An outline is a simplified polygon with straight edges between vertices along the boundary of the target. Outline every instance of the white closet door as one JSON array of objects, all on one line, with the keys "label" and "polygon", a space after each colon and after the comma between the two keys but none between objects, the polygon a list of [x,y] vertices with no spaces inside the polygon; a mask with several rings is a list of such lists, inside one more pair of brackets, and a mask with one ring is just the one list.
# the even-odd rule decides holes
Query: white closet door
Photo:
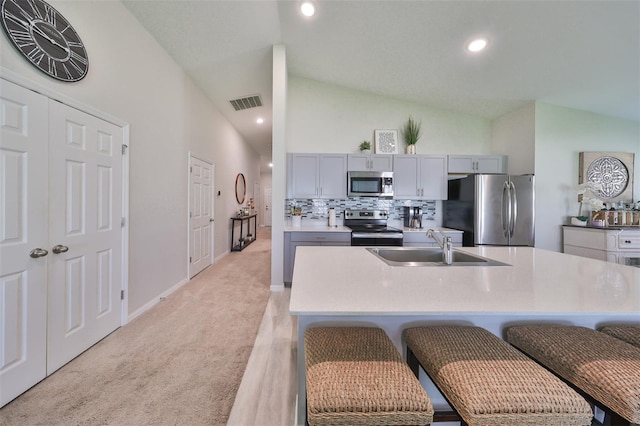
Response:
[{"label": "white closet door", "polygon": [[189,221],[190,235],[190,247],[189,254],[190,258],[189,269],[189,277],[191,278],[213,263],[212,257],[213,249],[212,245],[213,225],[212,219],[213,217],[213,165],[192,156],[190,158],[190,189],[189,193],[190,201],[190,217]]},{"label": "white closet door", "polygon": [[93,116],[51,100],[49,106],[50,151],[49,162],[50,183],[49,190],[49,239],[51,250],[49,255],[48,336],[47,375],[51,373],[120,326],[121,310],[122,257],[121,236],[122,194],[122,129]]},{"label": "white closet door", "polygon": [[47,243],[47,161],[48,145],[47,98],[36,93],[0,79],[0,406],[4,405],[45,377],[46,373],[46,327],[47,261],[51,256],[31,257],[30,252],[35,249],[49,250]]}]

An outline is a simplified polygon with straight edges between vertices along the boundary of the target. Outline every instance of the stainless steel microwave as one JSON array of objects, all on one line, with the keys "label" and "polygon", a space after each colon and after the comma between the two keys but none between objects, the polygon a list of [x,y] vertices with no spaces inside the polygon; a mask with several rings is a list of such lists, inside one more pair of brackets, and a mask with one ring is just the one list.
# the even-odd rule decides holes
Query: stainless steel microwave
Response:
[{"label": "stainless steel microwave", "polygon": [[348,197],[393,197],[393,172],[358,171],[350,171],[347,176],[348,188]]}]

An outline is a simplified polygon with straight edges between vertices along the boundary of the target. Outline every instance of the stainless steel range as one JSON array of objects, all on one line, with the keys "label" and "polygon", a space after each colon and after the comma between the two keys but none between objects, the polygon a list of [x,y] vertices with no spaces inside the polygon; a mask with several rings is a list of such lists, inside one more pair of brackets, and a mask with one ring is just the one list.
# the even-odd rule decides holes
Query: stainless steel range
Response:
[{"label": "stainless steel range", "polygon": [[352,230],[351,235],[351,246],[403,246],[403,230],[387,226],[388,214],[386,211],[378,210],[353,210],[347,209],[345,213],[344,225]]}]

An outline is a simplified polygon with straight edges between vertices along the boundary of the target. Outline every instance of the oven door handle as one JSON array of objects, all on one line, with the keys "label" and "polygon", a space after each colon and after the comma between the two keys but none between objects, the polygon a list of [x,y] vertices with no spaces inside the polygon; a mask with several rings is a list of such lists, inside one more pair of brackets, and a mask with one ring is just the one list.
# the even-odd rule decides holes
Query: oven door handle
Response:
[{"label": "oven door handle", "polygon": [[398,239],[402,239],[404,234],[400,233],[382,233],[362,232],[352,232],[352,239],[355,238],[379,238]]}]

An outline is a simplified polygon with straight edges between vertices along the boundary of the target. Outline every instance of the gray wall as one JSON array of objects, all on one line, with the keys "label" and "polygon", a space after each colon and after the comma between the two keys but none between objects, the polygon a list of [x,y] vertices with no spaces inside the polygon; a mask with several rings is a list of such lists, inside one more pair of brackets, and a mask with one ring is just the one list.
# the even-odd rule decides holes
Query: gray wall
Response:
[{"label": "gray wall", "polygon": [[215,257],[223,256],[228,250],[229,217],[238,209],[233,192],[235,176],[239,172],[244,172],[248,182],[259,180],[258,156],[185,75],[183,71],[119,2],[89,1],[51,1],[52,5],[68,18],[83,39],[89,55],[90,69],[86,78],[75,84],[60,83],[35,70],[9,43],[6,37],[0,37],[0,66],[31,81],[130,124],[130,205],[129,284],[128,305],[130,317],[157,303],[159,296],[187,281],[187,197],[187,165],[190,152],[216,164],[216,186],[223,194],[215,199]]}]

